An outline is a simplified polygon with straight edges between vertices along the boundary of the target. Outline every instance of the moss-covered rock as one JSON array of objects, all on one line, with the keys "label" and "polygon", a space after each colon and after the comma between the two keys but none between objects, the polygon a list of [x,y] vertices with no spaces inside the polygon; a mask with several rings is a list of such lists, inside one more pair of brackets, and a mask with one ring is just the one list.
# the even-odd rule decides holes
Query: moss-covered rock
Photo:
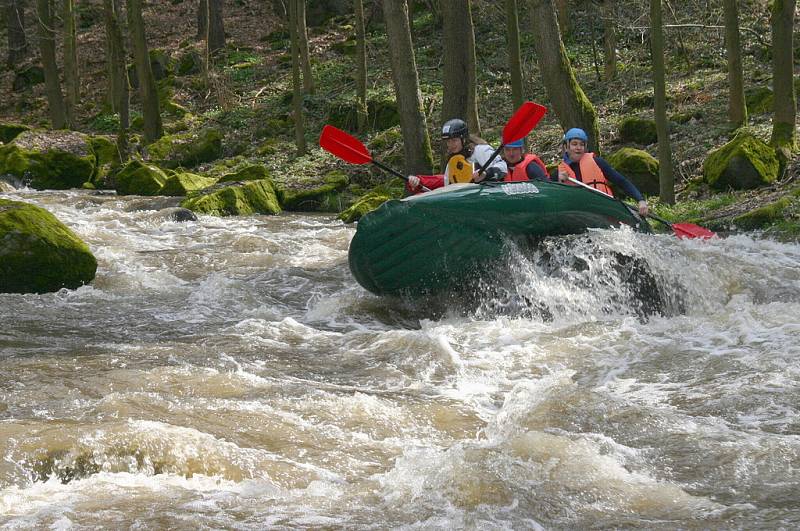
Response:
[{"label": "moss-covered rock", "polygon": [[229,182],[246,181],[266,179],[271,176],[265,166],[254,164],[242,167],[234,172],[225,174],[219,179],[219,183]]},{"label": "moss-covered rock", "polygon": [[779,162],[774,149],[745,130],[741,130],[732,140],[718,149],[710,153],[703,163],[703,180],[714,189],[723,191],[730,189],[750,189],[774,182],[778,176],[779,168]]},{"label": "moss-covered rock", "polygon": [[15,92],[20,92],[29,89],[38,84],[44,83],[44,69],[37,64],[33,64],[16,71],[12,87]]},{"label": "moss-covered rock", "polygon": [[[367,125],[370,129],[380,131],[398,126],[400,122],[399,109],[395,99],[382,96],[373,96],[368,98],[367,103],[368,120]],[[351,99],[339,102],[329,107],[329,113],[326,122],[346,130],[355,130],[357,126],[357,102]]]},{"label": "moss-covered rock", "polygon": [[748,113],[752,115],[763,114],[768,113],[772,111],[774,98],[772,90],[767,87],[760,86],[751,88],[745,91],[745,101]]},{"label": "moss-covered rock", "polygon": [[635,143],[643,145],[649,145],[657,142],[657,134],[655,121],[648,119],[637,117],[626,117],[620,124],[620,137],[622,141]]},{"label": "moss-covered rock", "polygon": [[321,211],[336,212],[340,211],[338,197],[339,193],[343,191],[349,183],[349,179],[347,175],[339,171],[333,171],[323,177],[321,184],[314,186],[308,186],[301,188],[282,188],[278,191],[281,204],[284,209],[290,211]]},{"label": "moss-covered rock", "polygon": [[96,158],[87,135],[71,131],[28,130],[21,133],[9,144],[0,146],[0,174],[10,174],[18,177],[37,189],[64,189],[80,187],[84,182],[90,181],[95,172]]},{"label": "moss-covered rock", "polygon": [[199,191],[214,185],[217,181],[214,178],[187,172],[182,172],[169,176],[157,195],[170,196],[185,196],[192,192]]},{"label": "moss-covered rock", "polygon": [[198,132],[185,133],[166,135],[148,146],[147,150],[151,160],[160,166],[167,168],[175,168],[179,166],[192,167],[201,163],[216,160],[222,156],[222,133],[215,129],[206,129]]},{"label": "moss-covered rock", "polygon": [[200,73],[202,70],[202,58],[196,50],[186,50],[177,60],[176,74],[179,76],[185,76]]},{"label": "moss-covered rock", "polygon": [[625,176],[645,195],[657,195],[659,192],[659,161],[645,151],[633,148],[625,147],[608,156],[606,160],[616,169]]},{"label": "moss-covered rock", "polygon": [[637,109],[652,108],[654,105],[654,94],[651,92],[643,92],[634,94],[627,98],[625,102],[625,107],[632,109]]},{"label": "moss-covered rock", "polygon": [[773,224],[781,222],[785,220],[785,212],[792,204],[792,197],[784,197],[776,201],[736,217],[733,220],[734,225],[739,229],[744,230],[751,230],[763,228]]},{"label": "moss-covered rock", "polygon": [[156,166],[135,159],[131,161],[117,173],[115,177],[117,194],[121,195],[159,195],[168,178],[164,172]]},{"label": "moss-covered rock", "polygon": [[9,143],[13,140],[20,134],[23,132],[30,130],[30,127],[22,124],[14,123],[0,123],[0,143]]},{"label": "moss-covered rock", "polygon": [[91,281],[96,275],[97,262],[86,244],[72,231],[47,211],[39,207],[26,203],[0,199],[0,293],[41,293],[57,291],[62,288],[74,289]]},{"label": "moss-covered rock", "polygon": [[257,214],[277,214],[282,211],[272,182],[266,178],[262,180],[218,185],[205,190],[182,201],[180,206],[198,213],[220,216],[227,216]]},{"label": "moss-covered rock", "polygon": [[386,185],[382,185],[375,187],[355,201],[349,208],[340,213],[338,217],[346,223],[351,223],[356,221],[368,213],[376,209],[385,202],[392,199],[398,199],[402,197],[404,192],[403,185],[398,182]]}]

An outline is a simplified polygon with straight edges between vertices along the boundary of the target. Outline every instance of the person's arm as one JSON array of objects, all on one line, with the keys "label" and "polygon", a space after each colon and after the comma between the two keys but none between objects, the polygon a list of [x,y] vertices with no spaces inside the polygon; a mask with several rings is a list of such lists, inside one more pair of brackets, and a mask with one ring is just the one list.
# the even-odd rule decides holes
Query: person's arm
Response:
[{"label": "person's arm", "polygon": [[551,179],[549,177],[536,162],[530,162],[526,168],[526,174],[530,180],[543,180],[548,181]]},{"label": "person's arm", "polygon": [[626,194],[634,198],[637,202],[645,200],[644,198],[639,190],[628,179],[615,169],[606,161],[599,156],[595,156],[594,159],[607,179],[621,187],[625,190]]},{"label": "person's arm", "polygon": [[431,190],[437,188],[444,186],[444,175],[439,174],[437,175],[410,175],[405,185],[407,191],[411,194],[423,193],[423,186]]}]

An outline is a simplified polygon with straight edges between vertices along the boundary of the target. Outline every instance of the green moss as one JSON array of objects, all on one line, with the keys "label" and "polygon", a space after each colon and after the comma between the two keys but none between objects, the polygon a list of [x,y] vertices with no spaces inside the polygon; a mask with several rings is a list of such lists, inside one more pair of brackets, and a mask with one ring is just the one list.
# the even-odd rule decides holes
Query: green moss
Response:
[{"label": "green moss", "polygon": [[392,199],[400,199],[403,195],[403,190],[402,185],[388,185],[382,185],[374,188],[362,196],[357,200],[337,217],[346,223],[351,223],[356,221],[368,213],[376,209],[385,202]]},{"label": "green moss", "polygon": [[149,145],[147,149],[151,159],[160,166],[168,168],[175,168],[179,166],[192,167],[198,164],[215,160],[222,156],[222,135],[217,129],[206,129],[198,132],[184,133],[164,136],[155,142]]},{"label": "green moss", "polygon": [[637,117],[629,117],[622,120],[620,127],[620,138],[626,142],[631,142],[644,145],[649,145],[657,142],[657,134],[655,121]]},{"label": "green moss", "polygon": [[0,123],[0,143],[8,143],[15,139],[17,136],[23,132],[30,130],[30,127],[22,124],[14,123]]},{"label": "green moss", "polygon": [[277,214],[282,211],[272,182],[267,179],[263,180],[237,183],[221,187],[214,187],[184,200],[180,205],[198,213],[220,216],[227,216],[257,214]]},{"label": "green moss", "polygon": [[284,209],[291,211],[339,211],[337,197],[349,184],[349,177],[342,172],[334,171],[325,176],[321,185],[302,189],[291,189],[283,188],[279,190],[279,198]]},{"label": "green moss", "polygon": [[187,172],[182,172],[168,177],[166,181],[158,193],[158,195],[169,196],[185,196],[192,192],[204,189],[214,185],[217,181],[213,178]]},{"label": "green moss", "polygon": [[703,163],[703,173],[704,181],[716,190],[737,189],[749,189],[774,182],[778,175],[779,165],[774,149],[745,130],[741,130],[732,140],[720,148],[710,153]]},{"label": "green moss", "polygon": [[243,167],[232,173],[228,173],[222,176],[219,180],[220,183],[227,182],[246,181],[266,179],[270,177],[268,170],[262,165],[249,165]]},{"label": "green moss", "polygon": [[97,165],[112,164],[119,164],[120,162],[119,152],[116,143],[112,138],[105,136],[92,136],[88,139],[96,158]]},{"label": "green moss", "polygon": [[97,262],[86,244],[73,232],[47,211],[31,204],[0,199],[0,284],[0,293],[41,293],[57,291],[62,288],[74,289],[91,281],[96,275]]},{"label": "green moss", "polygon": [[654,97],[653,93],[636,93],[627,98],[625,102],[626,107],[633,109],[653,108],[654,104]]},{"label": "green moss", "polygon": [[792,198],[788,197],[784,197],[772,203],[746,213],[739,216],[733,219],[733,223],[739,228],[743,230],[750,230],[762,228],[785,220],[784,212],[792,203]]},{"label": "green moss", "polygon": [[69,131],[36,131],[32,130],[23,132],[10,144],[0,146],[0,174],[7,173],[18,177],[36,189],[64,189],[80,187],[84,182],[91,180],[95,171],[96,160],[86,135]]},{"label": "green moss", "polygon": [[772,111],[774,98],[772,90],[766,87],[755,87],[745,91],[745,101],[748,113],[751,115],[768,113]]},{"label": "green moss", "polygon": [[167,177],[161,169],[154,165],[147,164],[139,160],[131,160],[115,177],[117,194],[122,195],[158,195],[167,181]]},{"label": "green moss", "polygon": [[607,158],[608,163],[629,179],[643,194],[650,195],[657,195],[659,192],[659,161],[645,151],[633,148],[625,147],[615,152]]}]

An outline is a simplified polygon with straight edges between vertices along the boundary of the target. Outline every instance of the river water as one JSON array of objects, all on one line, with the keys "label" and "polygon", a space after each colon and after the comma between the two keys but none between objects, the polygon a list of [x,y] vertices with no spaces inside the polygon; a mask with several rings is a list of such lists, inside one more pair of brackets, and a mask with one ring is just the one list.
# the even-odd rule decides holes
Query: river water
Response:
[{"label": "river water", "polygon": [[[800,524],[800,246],[739,235],[706,241],[637,234],[627,230],[597,231],[566,246],[556,241],[537,255],[516,254],[505,284],[548,311],[517,311],[485,300],[476,306],[379,298],[358,287],[347,269],[347,247],[355,229],[327,216],[294,214],[172,222],[145,208],[151,199],[80,192],[37,192],[24,190],[2,195],[48,208],[89,244],[99,261],[96,281],[77,290],[41,295],[0,294],[0,528],[5,529],[267,529],[454,529],[693,528],[790,529]],[[609,249],[645,259],[666,300],[663,315],[641,316],[609,261]],[[541,256],[564,263],[579,258],[584,267],[554,273]]]}]

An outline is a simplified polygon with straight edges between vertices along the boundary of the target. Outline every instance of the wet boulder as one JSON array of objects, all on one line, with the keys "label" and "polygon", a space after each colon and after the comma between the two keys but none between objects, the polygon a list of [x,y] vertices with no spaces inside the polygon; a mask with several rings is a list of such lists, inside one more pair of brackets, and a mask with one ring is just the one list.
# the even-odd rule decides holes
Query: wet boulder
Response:
[{"label": "wet boulder", "polygon": [[723,191],[730,189],[751,189],[773,183],[778,177],[780,164],[774,149],[748,131],[740,131],[732,140],[718,149],[710,153],[703,163],[703,179],[713,189]]},{"label": "wet boulder", "polygon": [[217,182],[214,178],[187,172],[179,172],[169,177],[159,192],[159,195],[174,196],[185,196],[192,192],[198,191],[209,187],[213,185]]},{"label": "wet boulder", "polygon": [[27,203],[0,199],[0,293],[43,293],[57,291],[62,288],[74,289],[93,280],[96,274],[97,262],[86,243],[48,211]]},{"label": "wet boulder", "polygon": [[349,177],[340,171],[333,171],[318,180],[293,181],[290,188],[287,182],[279,191],[279,196],[282,207],[286,210],[293,211],[319,211],[336,212],[340,211],[338,199],[339,195],[349,184]]},{"label": "wet boulder", "polygon": [[167,180],[166,174],[157,166],[135,159],[131,161],[117,173],[115,177],[116,185],[116,190],[119,195],[159,195]]},{"label": "wet boulder", "polygon": [[159,210],[153,215],[157,219],[161,219],[165,221],[183,222],[188,221],[197,221],[197,216],[191,210],[181,207],[171,207]]},{"label": "wet boulder", "polygon": [[147,147],[150,160],[163,168],[192,167],[204,162],[216,160],[222,156],[222,135],[217,129],[205,129],[205,130],[164,136]]},{"label": "wet boulder", "polygon": [[11,143],[0,146],[0,174],[9,174],[20,178],[36,190],[80,188],[83,183],[92,179],[96,166],[96,157],[88,136],[81,133],[71,131],[30,130],[20,133]]},{"label": "wet boulder", "polygon": [[625,176],[645,195],[657,195],[659,192],[659,161],[645,151],[633,148],[626,147],[620,149],[612,154],[606,159],[609,163],[613,167]]},{"label": "wet boulder", "polygon": [[339,214],[338,218],[347,223],[353,223],[368,213],[376,209],[388,200],[401,198],[403,194],[403,190],[402,185],[394,186],[381,185],[372,189],[368,192],[360,197],[348,208]]},{"label": "wet boulder", "polygon": [[281,212],[281,207],[272,181],[265,179],[260,180],[226,183],[222,183],[194,194],[182,201],[180,206],[191,210],[197,213],[219,216],[228,216],[258,214],[277,214]]}]

